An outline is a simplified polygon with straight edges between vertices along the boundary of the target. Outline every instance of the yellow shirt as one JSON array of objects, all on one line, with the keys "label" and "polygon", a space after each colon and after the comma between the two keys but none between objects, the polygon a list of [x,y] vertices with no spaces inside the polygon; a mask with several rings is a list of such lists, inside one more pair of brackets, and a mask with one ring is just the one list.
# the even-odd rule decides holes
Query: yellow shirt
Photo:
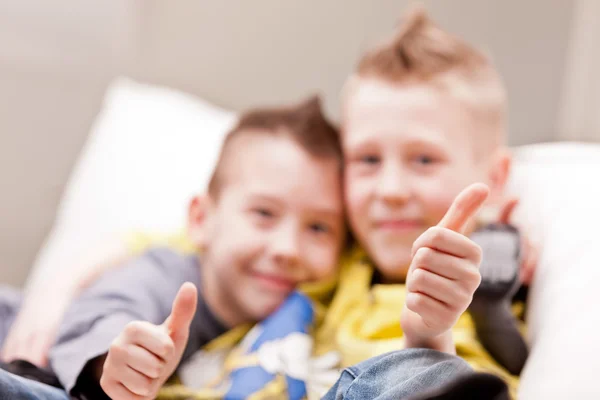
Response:
[{"label": "yellow shirt", "polygon": [[[387,352],[404,348],[403,332],[399,322],[400,314],[405,302],[406,288],[404,284],[379,284],[371,285],[374,270],[361,250],[356,249],[348,254],[342,261],[338,286],[333,300],[327,311],[324,322],[316,334],[317,353],[321,353],[334,349],[340,352],[344,366],[348,366]],[[465,313],[459,319],[453,330],[453,337],[456,344],[457,355],[464,359],[477,371],[492,373],[504,379],[509,385],[514,396],[518,383],[518,377],[511,375],[496,362],[477,340],[473,322],[469,314]]]}]

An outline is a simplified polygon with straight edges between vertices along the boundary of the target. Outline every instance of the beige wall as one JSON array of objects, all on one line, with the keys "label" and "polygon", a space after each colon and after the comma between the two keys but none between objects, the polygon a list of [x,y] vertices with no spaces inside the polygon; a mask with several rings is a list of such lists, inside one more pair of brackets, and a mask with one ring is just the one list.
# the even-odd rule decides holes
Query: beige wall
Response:
[{"label": "beige wall", "polygon": [[597,75],[600,70],[600,1],[594,0],[577,0],[574,12],[563,81],[563,89],[558,123],[559,131],[559,137],[564,140],[581,141],[600,141],[600,80]]},{"label": "beige wall", "polygon": [[[229,0],[221,2],[175,2],[188,7],[174,7],[172,2],[155,1],[146,14],[141,50],[133,67],[134,75],[199,93],[220,104],[240,109],[259,102],[273,102],[295,99],[311,91],[320,90],[327,96],[327,108],[333,116],[337,114],[339,89],[361,51],[371,43],[390,32],[409,1],[383,0],[368,2],[361,0],[341,0],[324,2],[264,0],[255,2]],[[501,72],[505,76],[511,99],[511,143],[518,144],[547,140],[555,134],[555,119],[558,109],[565,54],[568,42],[573,1],[560,0],[496,1],[468,0],[438,1],[425,1],[434,17],[446,27],[491,52]]]},{"label": "beige wall", "polygon": [[[370,43],[390,31],[408,1],[388,0],[369,1],[359,0],[304,1],[294,0],[161,1],[155,0],[88,0],[34,1],[0,0],[0,184],[2,199],[0,211],[0,281],[20,284],[54,218],[54,211],[70,169],[101,103],[102,94],[111,78],[119,73],[126,73],[138,79],[174,86],[205,97],[223,106],[238,109],[255,104],[294,100],[316,90],[324,94],[328,113],[337,116],[339,90],[360,52]],[[471,0],[433,1],[424,2],[443,25],[491,51],[506,79],[511,99],[511,143],[520,144],[553,139],[571,20],[573,1],[561,0],[496,1]]]}]

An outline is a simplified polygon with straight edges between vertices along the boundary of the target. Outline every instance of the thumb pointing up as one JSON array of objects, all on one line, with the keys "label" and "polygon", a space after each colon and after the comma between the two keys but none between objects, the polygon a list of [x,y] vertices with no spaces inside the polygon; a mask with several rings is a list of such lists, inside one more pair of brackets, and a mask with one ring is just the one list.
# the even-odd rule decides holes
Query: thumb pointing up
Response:
[{"label": "thumb pointing up", "polygon": [[180,288],[173,302],[171,313],[162,325],[166,329],[168,334],[174,342],[175,348],[177,353],[183,351],[188,339],[190,326],[195,314],[198,300],[198,295],[196,286],[190,282],[186,282]]},{"label": "thumb pointing up", "polygon": [[484,184],[480,183],[475,183],[464,189],[455,199],[447,212],[437,226],[452,230],[459,233],[463,233],[468,224],[476,215],[479,209],[480,209],[490,193],[490,189]]}]

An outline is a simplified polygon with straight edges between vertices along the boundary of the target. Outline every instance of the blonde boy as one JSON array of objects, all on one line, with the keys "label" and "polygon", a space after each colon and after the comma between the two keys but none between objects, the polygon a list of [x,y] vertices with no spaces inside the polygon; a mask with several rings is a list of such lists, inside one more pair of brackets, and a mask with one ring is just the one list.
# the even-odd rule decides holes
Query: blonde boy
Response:
[{"label": "blonde boy", "polygon": [[[364,251],[358,250],[346,260],[339,288],[323,332],[323,339],[333,335],[335,346],[343,354],[346,365],[404,346],[426,346],[450,352],[456,348],[450,337],[418,334],[457,310],[468,290],[449,295],[449,283],[466,277],[459,267],[467,259],[473,259],[473,254],[459,249],[462,238],[436,226],[448,210],[460,191],[474,182],[483,182],[491,189],[485,208],[492,209],[500,206],[510,169],[510,155],[504,144],[506,136],[506,95],[501,79],[488,58],[465,42],[445,32],[430,20],[422,9],[416,9],[406,16],[399,31],[389,40],[363,56],[355,72],[347,81],[342,96],[342,144],[345,162],[345,202],[352,233]],[[508,374],[494,362],[477,341],[470,318],[465,314],[459,319],[454,331],[457,352],[474,366],[509,378]],[[445,270],[434,270],[426,266],[434,260],[445,263]],[[476,228],[477,223],[472,223],[464,229],[467,236]],[[402,314],[402,329],[391,317]],[[425,241],[429,242],[425,249],[416,251]],[[432,317],[427,321],[420,318],[424,313]]]}]

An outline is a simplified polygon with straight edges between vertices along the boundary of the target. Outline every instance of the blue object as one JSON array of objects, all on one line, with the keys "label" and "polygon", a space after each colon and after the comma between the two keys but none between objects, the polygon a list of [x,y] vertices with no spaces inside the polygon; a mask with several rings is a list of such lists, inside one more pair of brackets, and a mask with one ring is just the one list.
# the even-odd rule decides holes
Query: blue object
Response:
[{"label": "blue object", "polygon": [[[293,292],[279,309],[258,325],[259,334],[245,354],[255,353],[263,344],[275,340],[282,339],[293,333],[307,333],[314,320],[314,313],[311,300],[299,292]],[[258,392],[274,379],[275,375],[268,372],[258,365],[237,369],[230,374],[230,387],[224,398],[228,400],[244,399],[253,394]],[[286,376],[288,395],[289,400],[301,400],[306,394],[306,387],[303,381]]]}]

